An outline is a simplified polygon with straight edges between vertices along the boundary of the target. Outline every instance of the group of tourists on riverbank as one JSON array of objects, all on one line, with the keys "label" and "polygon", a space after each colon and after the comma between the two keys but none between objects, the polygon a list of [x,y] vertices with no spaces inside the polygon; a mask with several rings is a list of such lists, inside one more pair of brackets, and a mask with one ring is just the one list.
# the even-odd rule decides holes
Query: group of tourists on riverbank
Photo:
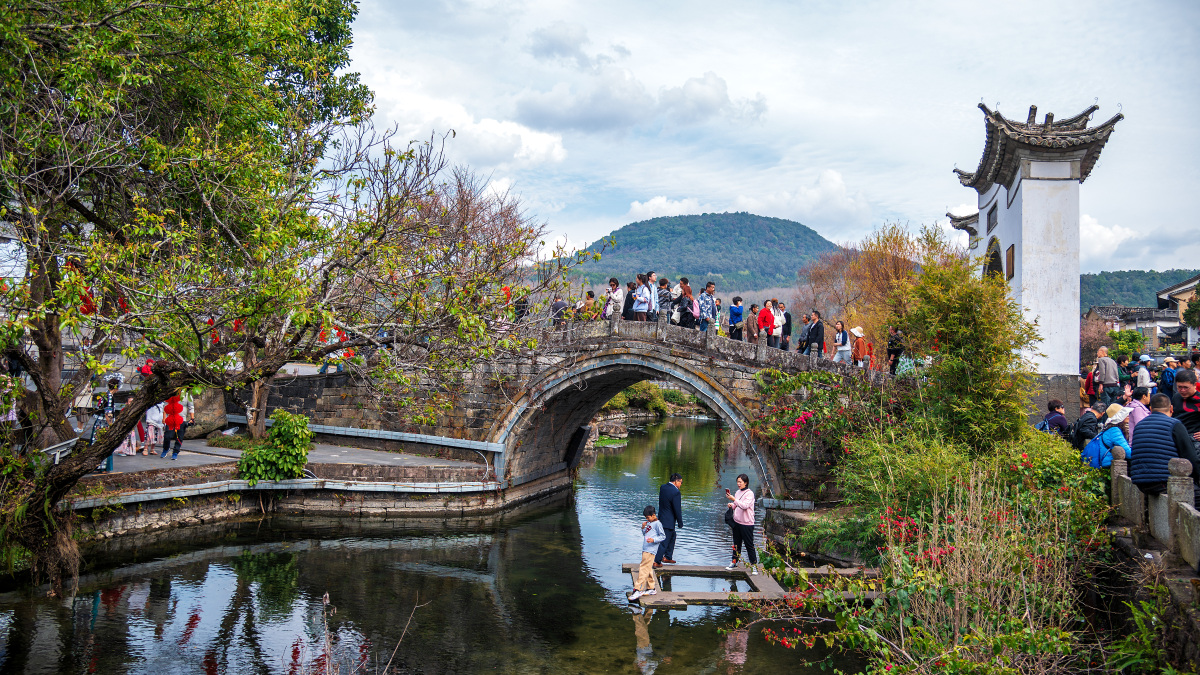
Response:
[{"label": "group of tourists on riverbank", "polygon": [[[1107,348],[1098,350],[1096,368],[1087,371],[1087,377],[1081,376],[1081,413],[1073,424],[1067,423],[1064,403],[1057,399],[1047,402],[1048,411],[1038,428],[1049,433],[1055,433],[1070,441],[1081,452],[1081,458],[1095,468],[1111,466],[1113,448],[1120,447],[1126,452],[1132,481],[1146,495],[1164,494],[1169,476],[1168,464],[1171,459],[1182,458],[1191,463],[1195,503],[1200,506],[1200,394],[1197,390],[1200,369],[1192,358],[1180,361],[1171,356],[1165,359],[1155,378],[1149,375],[1154,360],[1144,354],[1136,360],[1139,366],[1130,376],[1131,381],[1122,386],[1120,374],[1129,358],[1109,358]],[[1089,394],[1086,388],[1093,383],[1100,393]]]},{"label": "group of tourists on riverbank", "polygon": [[[735,296],[727,307],[716,295],[716,284],[709,280],[699,293],[694,292],[689,279],[683,276],[673,286],[670,280],[650,271],[623,285],[616,277],[609,278],[606,296],[600,301],[591,289],[572,307],[558,295],[551,308],[553,323],[564,327],[568,320],[621,320],[658,322],[663,317],[672,325],[704,332],[711,329],[734,340],[756,344],[764,338],[769,347],[787,351],[792,349],[806,355],[829,359],[863,368],[870,368],[874,359],[874,346],[866,340],[862,326],[848,328],[840,319],[829,325],[816,308],[802,313],[796,321],[785,303],[773,298],[764,300],[761,308],[756,302],[745,307],[743,297]],[[877,369],[887,366],[894,374],[903,350],[898,332],[894,328],[889,331],[887,361],[874,365]],[[826,326],[832,329],[827,337]]]},{"label": "group of tourists on riverbank", "polygon": [[[658,594],[658,582],[653,570],[662,568],[664,564],[677,565],[674,554],[678,530],[683,528],[681,487],[684,478],[678,473],[671,473],[668,482],[660,487],[658,508],[646,504],[642,514],[645,519],[640,525],[641,559],[637,580],[629,597],[631,604],[643,596]],[[738,568],[742,549],[745,548],[751,575],[758,575],[758,559],[754,541],[755,509],[755,494],[750,488],[749,475],[742,473],[736,477],[737,491],[725,490],[727,500],[724,521],[730,527],[732,538],[731,563],[725,568],[731,572]]]}]

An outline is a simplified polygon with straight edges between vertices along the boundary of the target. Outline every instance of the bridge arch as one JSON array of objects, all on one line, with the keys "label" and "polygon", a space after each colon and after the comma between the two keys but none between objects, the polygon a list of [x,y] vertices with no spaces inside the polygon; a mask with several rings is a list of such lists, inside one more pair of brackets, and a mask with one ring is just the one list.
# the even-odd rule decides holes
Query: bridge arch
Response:
[{"label": "bridge arch", "polygon": [[688,387],[715,412],[750,452],[761,483],[770,495],[776,492],[777,472],[761,454],[750,436],[748,426],[751,416],[735,392],[692,365],[687,358],[675,358],[658,350],[623,347],[590,353],[578,358],[568,358],[542,372],[508,408],[492,427],[489,440],[505,444],[504,458],[497,457],[497,476],[508,485],[517,485],[573,468],[578,459],[578,452],[586,438],[582,429],[613,396],[635,383],[649,379],[673,382]]}]

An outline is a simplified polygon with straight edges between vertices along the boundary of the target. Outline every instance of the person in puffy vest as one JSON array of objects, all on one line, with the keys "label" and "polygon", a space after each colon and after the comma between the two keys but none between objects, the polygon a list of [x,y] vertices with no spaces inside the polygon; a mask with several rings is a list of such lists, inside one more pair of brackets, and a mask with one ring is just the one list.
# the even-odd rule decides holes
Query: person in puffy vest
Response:
[{"label": "person in puffy vest", "polygon": [[1200,473],[1200,460],[1183,424],[1178,420],[1172,418],[1171,399],[1159,393],[1151,398],[1149,415],[1140,421],[1134,430],[1129,468],[1131,481],[1146,495],[1160,495],[1164,493],[1169,475],[1168,464],[1171,459],[1178,457],[1186,459],[1193,465],[1192,477],[1195,484]]}]

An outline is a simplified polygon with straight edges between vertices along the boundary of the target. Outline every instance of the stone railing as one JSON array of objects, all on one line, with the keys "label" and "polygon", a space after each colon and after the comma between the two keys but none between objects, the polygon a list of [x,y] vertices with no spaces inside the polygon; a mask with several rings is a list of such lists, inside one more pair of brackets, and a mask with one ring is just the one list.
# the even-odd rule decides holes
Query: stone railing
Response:
[{"label": "stone railing", "polygon": [[1124,448],[1114,447],[1111,467],[1112,487],[1112,504],[1118,513],[1140,530],[1149,532],[1154,538],[1180,556],[1194,568],[1200,567],[1200,514],[1194,506],[1194,494],[1191,462],[1181,458],[1171,459],[1168,466],[1169,475],[1165,495],[1145,495],[1132,481],[1128,474],[1128,464]]}]

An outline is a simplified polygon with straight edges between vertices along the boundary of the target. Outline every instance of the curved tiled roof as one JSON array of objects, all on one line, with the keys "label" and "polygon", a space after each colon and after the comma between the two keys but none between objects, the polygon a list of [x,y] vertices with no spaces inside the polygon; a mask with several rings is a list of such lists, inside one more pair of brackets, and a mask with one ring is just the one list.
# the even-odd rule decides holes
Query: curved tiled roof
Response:
[{"label": "curved tiled roof", "polygon": [[949,212],[945,215],[949,218],[952,228],[966,232],[971,236],[978,236],[978,226],[979,214],[978,212],[965,216],[956,216]]},{"label": "curved tiled roof", "polygon": [[1025,150],[1040,154],[1052,154],[1056,152],[1084,152],[1081,164],[1080,181],[1086,180],[1115,126],[1124,116],[1119,113],[1097,127],[1087,127],[1088,119],[1099,107],[1092,106],[1076,116],[1056,122],[1052,113],[1047,113],[1042,124],[1035,123],[1037,106],[1031,106],[1027,121],[1023,123],[1010,120],[980,102],[979,107],[985,114],[985,148],[977,171],[970,172],[954,169],[962,185],[974,188],[980,193],[986,192],[994,183],[1010,187],[1016,175],[1018,150]]}]

